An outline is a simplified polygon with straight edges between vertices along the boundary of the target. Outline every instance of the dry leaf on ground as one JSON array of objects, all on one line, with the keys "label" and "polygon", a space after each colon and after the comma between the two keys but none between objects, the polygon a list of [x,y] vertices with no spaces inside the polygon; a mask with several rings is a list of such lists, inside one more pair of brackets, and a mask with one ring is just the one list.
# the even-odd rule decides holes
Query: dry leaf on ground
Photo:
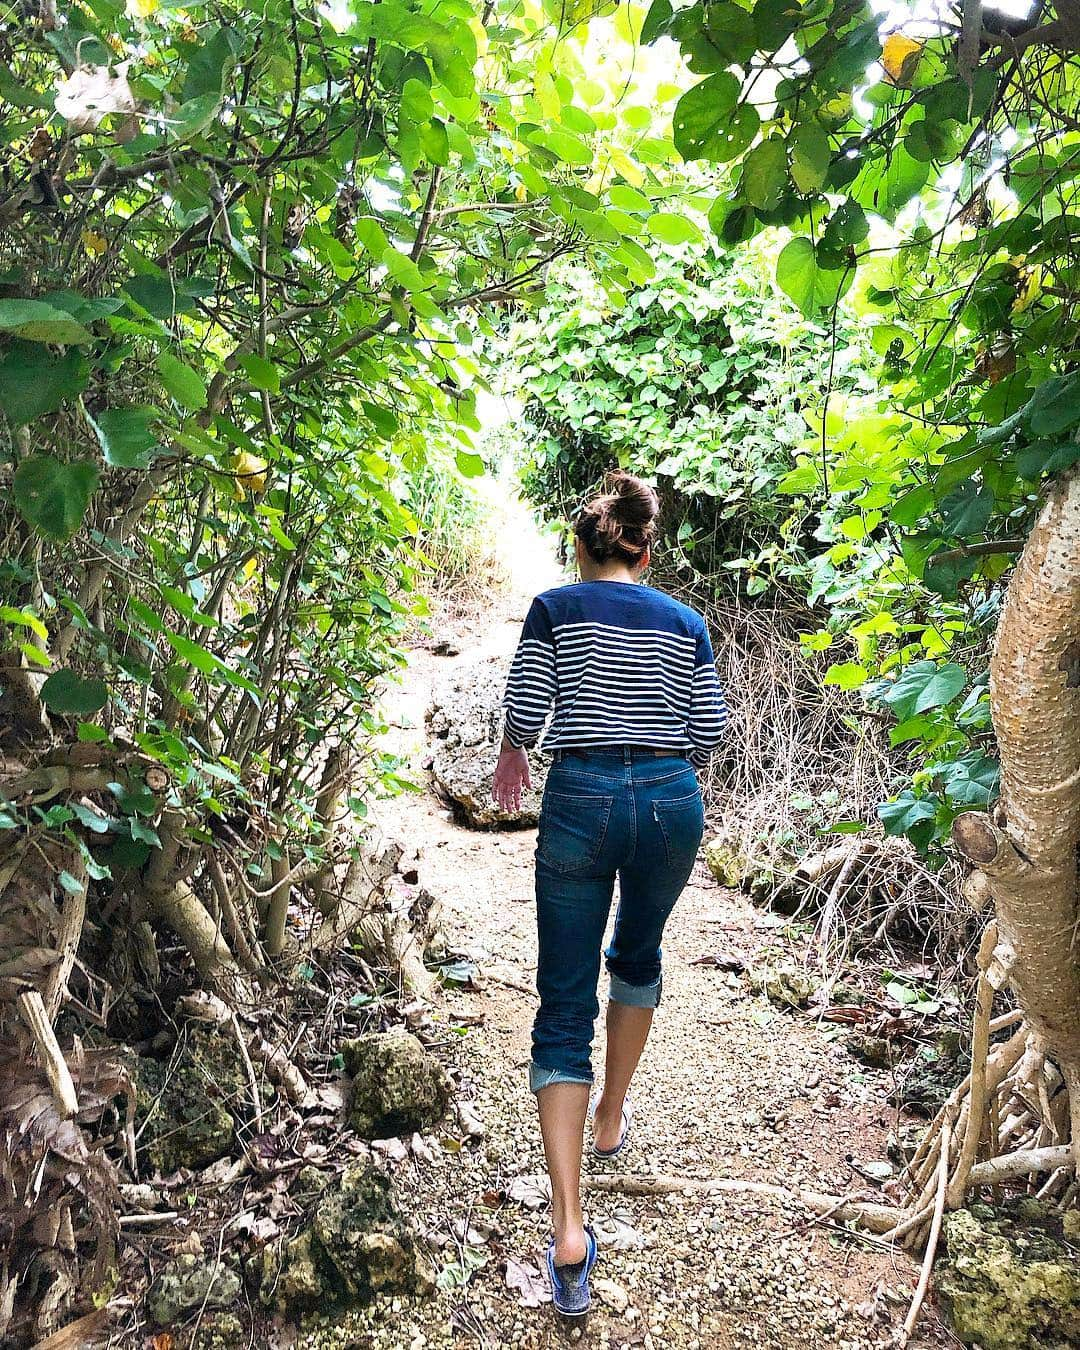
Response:
[{"label": "dry leaf on ground", "polygon": [[546,1175],[534,1174],[517,1177],[511,1182],[507,1190],[508,1198],[530,1209],[539,1210],[549,1203],[551,1195],[550,1180]]},{"label": "dry leaf on ground", "polygon": [[507,1288],[517,1293],[522,1307],[535,1308],[551,1300],[551,1293],[546,1276],[534,1264],[520,1262],[512,1258],[507,1258],[505,1275]]}]

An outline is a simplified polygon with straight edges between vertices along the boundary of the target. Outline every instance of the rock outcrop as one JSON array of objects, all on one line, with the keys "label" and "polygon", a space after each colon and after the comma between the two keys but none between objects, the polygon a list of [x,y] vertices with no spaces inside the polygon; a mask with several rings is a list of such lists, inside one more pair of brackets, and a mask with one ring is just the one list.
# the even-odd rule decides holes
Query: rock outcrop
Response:
[{"label": "rock outcrop", "polygon": [[437,787],[453,804],[461,819],[476,828],[537,825],[548,760],[534,751],[530,753],[531,790],[525,793],[519,812],[504,813],[491,798],[491,783],[502,733],[501,705],[509,662],[504,658],[489,657],[457,666],[451,675],[437,688],[425,718],[431,744],[431,773]]},{"label": "rock outcrop", "polygon": [[367,1302],[383,1291],[424,1296],[434,1289],[433,1273],[413,1231],[402,1219],[394,1201],[389,1180],[368,1161],[348,1168],[336,1183],[327,1184],[314,1205],[310,1223],[296,1237],[278,1239],[263,1250],[250,1269],[257,1283],[259,1298],[264,1305],[292,1315]]},{"label": "rock outcrop", "polygon": [[936,1292],[960,1341],[983,1350],[1062,1350],[1080,1345],[1080,1251],[1074,1243],[1080,1228],[1067,1214],[1064,1229],[1049,1220],[1040,1202],[1025,1197],[1008,1203],[1004,1210],[977,1204],[949,1215],[945,1222],[946,1256],[939,1263],[935,1278]]},{"label": "rock outcrop", "polygon": [[451,1087],[446,1071],[412,1034],[399,1030],[371,1033],[343,1043],[341,1049],[347,1072],[351,1074],[350,1125],[367,1140],[428,1131],[444,1117],[450,1101]]}]

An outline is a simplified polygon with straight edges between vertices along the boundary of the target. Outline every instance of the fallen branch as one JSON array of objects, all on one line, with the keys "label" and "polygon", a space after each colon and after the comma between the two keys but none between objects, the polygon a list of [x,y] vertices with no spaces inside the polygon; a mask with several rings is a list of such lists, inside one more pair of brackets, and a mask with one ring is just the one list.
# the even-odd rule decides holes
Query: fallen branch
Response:
[{"label": "fallen branch", "polygon": [[729,1178],[698,1179],[624,1174],[586,1176],[583,1185],[590,1190],[640,1196],[729,1193],[759,1195],[789,1203],[800,1203],[818,1217],[830,1216],[843,1222],[856,1221],[875,1233],[889,1232],[904,1215],[892,1207],[860,1200],[856,1197],[839,1198],[805,1190],[795,1190],[772,1184]]}]

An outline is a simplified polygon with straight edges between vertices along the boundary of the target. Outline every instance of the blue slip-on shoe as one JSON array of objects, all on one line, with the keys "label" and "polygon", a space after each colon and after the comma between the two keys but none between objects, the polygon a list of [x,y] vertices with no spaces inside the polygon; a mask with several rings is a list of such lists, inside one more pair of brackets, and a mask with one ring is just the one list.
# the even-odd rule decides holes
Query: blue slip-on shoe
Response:
[{"label": "blue slip-on shoe", "polygon": [[557,1266],[554,1261],[555,1243],[554,1238],[549,1245],[547,1253],[547,1264],[554,1308],[559,1314],[569,1317],[583,1316],[589,1309],[591,1300],[588,1279],[597,1259],[597,1242],[593,1230],[586,1224],[585,1231],[587,1253],[582,1261],[569,1265]]},{"label": "blue slip-on shoe", "polygon": [[[592,1154],[599,1159],[608,1159],[617,1155],[624,1147],[627,1141],[633,1116],[632,1107],[629,1098],[624,1104],[622,1111],[622,1131],[618,1143],[610,1149],[600,1149],[594,1141],[592,1144]],[[590,1119],[594,1118],[596,1098],[590,1104],[589,1115]]]}]

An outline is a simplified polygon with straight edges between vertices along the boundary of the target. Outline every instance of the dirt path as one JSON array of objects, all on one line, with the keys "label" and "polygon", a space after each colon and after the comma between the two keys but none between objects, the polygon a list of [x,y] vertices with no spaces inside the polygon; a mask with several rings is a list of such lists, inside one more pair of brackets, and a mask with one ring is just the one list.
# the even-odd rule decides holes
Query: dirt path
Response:
[{"label": "dirt path", "polygon": [[[443,901],[445,925],[455,947],[478,968],[477,988],[450,988],[433,1014],[449,1064],[456,1066],[462,1097],[483,1124],[483,1137],[471,1140],[462,1128],[435,1142],[433,1162],[410,1156],[395,1164],[396,1179],[431,1241],[445,1288],[421,1306],[389,1300],[307,1344],[422,1350],[438,1346],[553,1346],[577,1339],[598,1347],[839,1347],[846,1350],[890,1344],[914,1283],[915,1269],[906,1258],[853,1241],[827,1225],[808,1226],[805,1212],[747,1195],[644,1198],[593,1192],[587,1209],[602,1238],[592,1314],[584,1331],[560,1326],[549,1305],[529,1308],[507,1284],[507,1273],[525,1285],[542,1268],[549,1223],[531,1181],[543,1171],[535,1109],[526,1084],[535,954],[531,871],[535,831],[480,834],[460,827],[431,791],[387,803],[380,815],[389,833],[421,849],[421,881]],[[646,1176],[733,1177],[807,1186],[835,1194],[870,1187],[848,1164],[882,1158],[894,1113],[885,1103],[890,1075],[861,1069],[827,1030],[748,991],[741,977],[697,961],[710,954],[799,959],[806,939],[717,885],[700,864],[670,922],[665,943],[665,998],[635,1086],[633,1141],[617,1170]],[[540,568],[518,579],[508,603],[462,639],[462,655],[451,658],[413,651],[403,688],[393,701],[398,743],[422,778],[423,712],[434,684],[478,652],[511,651],[529,594],[550,582]],[[941,1344],[942,1332],[933,1324],[921,1343]],[[475,1262],[464,1284],[450,1283]]]}]

